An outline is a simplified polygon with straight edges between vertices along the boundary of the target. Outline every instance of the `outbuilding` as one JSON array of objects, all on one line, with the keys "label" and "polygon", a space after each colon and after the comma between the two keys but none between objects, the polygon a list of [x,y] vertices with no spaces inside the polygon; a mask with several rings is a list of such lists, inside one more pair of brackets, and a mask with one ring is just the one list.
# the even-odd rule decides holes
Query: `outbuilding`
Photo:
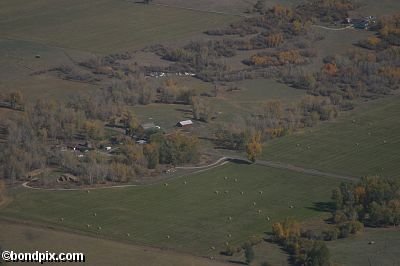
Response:
[{"label": "outbuilding", "polygon": [[186,120],[178,122],[176,126],[181,127],[185,127],[193,125],[193,122],[190,120]]}]

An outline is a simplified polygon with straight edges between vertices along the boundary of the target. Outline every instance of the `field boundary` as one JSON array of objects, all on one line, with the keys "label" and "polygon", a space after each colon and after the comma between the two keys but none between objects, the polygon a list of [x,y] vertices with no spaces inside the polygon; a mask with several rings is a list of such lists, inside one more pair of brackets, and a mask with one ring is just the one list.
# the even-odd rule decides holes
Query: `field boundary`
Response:
[{"label": "field boundary", "polygon": [[[150,5],[164,7],[168,8],[185,10],[190,11],[206,13],[221,15],[232,16],[242,17],[244,18],[248,18],[250,17],[243,14],[226,12],[209,10],[197,9],[198,8],[183,7],[179,6],[171,5],[156,3],[149,3],[145,5]],[[144,5],[143,3],[132,0],[126,0],[131,3],[136,4]]]},{"label": "field boundary", "polygon": [[291,170],[290,171],[302,173],[311,175],[316,176],[323,176],[332,178],[343,179],[351,181],[358,181],[360,178],[352,176],[343,175],[332,173],[322,171],[315,169],[313,169],[305,168],[294,165],[278,162],[260,160],[255,162],[257,164],[279,169]]}]

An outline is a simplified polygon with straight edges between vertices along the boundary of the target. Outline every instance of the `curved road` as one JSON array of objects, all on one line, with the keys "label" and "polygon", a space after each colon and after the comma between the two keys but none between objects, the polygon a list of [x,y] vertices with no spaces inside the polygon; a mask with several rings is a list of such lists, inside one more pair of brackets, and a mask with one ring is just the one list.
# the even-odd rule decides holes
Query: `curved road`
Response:
[{"label": "curved road", "polygon": [[[322,171],[314,169],[309,169],[289,164],[278,162],[269,161],[261,160],[257,160],[255,164],[274,168],[288,170],[294,172],[307,174],[315,176],[334,178],[346,180],[351,181],[356,181],[360,179],[358,177],[343,175],[327,172]],[[225,164],[231,161],[238,161],[245,162],[250,164],[252,163],[248,160],[241,157],[221,157],[221,158],[210,164],[202,166],[184,167],[176,167],[176,169],[189,170],[198,170],[192,173],[175,177],[173,179],[179,178],[185,176],[191,175],[211,169]],[[73,188],[41,188],[29,186],[29,181],[23,183],[22,186],[29,189],[41,190],[56,191],[69,191],[90,190],[101,189],[120,188],[140,186],[149,186],[159,184],[160,182],[152,183],[154,184],[140,185],[129,184],[123,185],[117,185],[101,187],[95,187]]]},{"label": "curved road", "polygon": [[339,31],[350,29],[354,29],[353,28],[352,26],[348,26],[341,28],[332,28],[324,26],[318,25],[314,24],[316,25],[310,25],[313,27],[324,29],[326,30]]}]

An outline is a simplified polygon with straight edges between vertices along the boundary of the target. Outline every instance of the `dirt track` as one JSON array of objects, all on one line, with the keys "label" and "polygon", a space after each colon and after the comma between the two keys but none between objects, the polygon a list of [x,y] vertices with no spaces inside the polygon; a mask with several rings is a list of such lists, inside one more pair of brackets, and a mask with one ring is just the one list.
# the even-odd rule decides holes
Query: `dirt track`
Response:
[{"label": "dirt track", "polygon": [[[314,169],[309,169],[289,164],[278,162],[260,160],[256,160],[255,164],[274,168],[288,170],[294,172],[302,173],[311,175],[316,176],[321,176],[340,179],[351,181],[356,181],[360,179],[357,177],[341,175],[333,173],[326,172]],[[212,169],[213,168],[223,165],[230,161],[239,161],[251,164],[250,160],[240,157],[221,157],[221,158],[210,164],[202,166],[184,167],[176,167],[176,169],[189,170],[197,170],[189,174],[191,175]],[[116,185],[100,187],[93,187],[71,188],[39,188],[30,186],[28,182],[24,182],[22,186],[29,189],[39,190],[58,191],[63,191],[67,190],[69,191],[88,190],[101,189],[122,188],[140,186],[149,186],[159,184],[160,182],[152,183],[154,184],[140,185],[131,184],[121,185]],[[179,178],[185,176],[189,176],[186,174],[175,177],[173,179]]]}]

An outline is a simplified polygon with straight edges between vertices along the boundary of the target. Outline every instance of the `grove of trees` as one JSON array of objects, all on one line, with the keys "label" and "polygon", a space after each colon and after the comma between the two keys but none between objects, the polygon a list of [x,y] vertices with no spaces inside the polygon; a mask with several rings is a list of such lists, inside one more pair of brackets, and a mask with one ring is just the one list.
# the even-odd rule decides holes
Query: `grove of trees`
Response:
[{"label": "grove of trees", "polygon": [[291,255],[293,263],[296,265],[323,266],[328,266],[332,265],[330,254],[329,250],[324,242],[319,240],[308,239],[302,232],[301,228],[298,222],[290,219],[287,219],[282,222],[278,222],[273,224],[272,229],[272,240],[280,245]]},{"label": "grove of trees", "polygon": [[[3,177],[12,181],[26,178],[31,171],[39,169],[57,169],[81,178],[80,182],[89,184],[100,183],[108,181],[117,182],[123,182],[149,175],[149,169],[157,169],[159,164],[180,164],[197,162],[199,155],[199,151],[196,137],[175,133],[168,135],[155,131],[148,144],[144,145],[136,144],[133,135],[143,134],[139,122],[133,113],[125,105],[114,104],[103,98],[105,94],[98,94],[98,103],[106,103],[101,107],[84,96],[78,96],[72,101],[65,104],[57,101],[40,99],[33,104],[26,104],[23,112],[12,112],[6,120],[2,121],[6,130],[5,135],[5,141],[0,152],[0,171]],[[108,124],[124,128],[126,133],[118,135],[120,147],[110,155],[102,151],[106,143],[113,142],[112,138],[105,133],[105,126]]]},{"label": "grove of trees", "polygon": [[339,188],[335,189],[333,192],[332,197],[335,203],[335,208],[333,214],[333,219],[335,223],[340,224],[357,221],[369,226],[379,227],[390,226],[396,226],[400,224],[400,183],[397,179],[383,178],[374,176],[376,177],[363,177],[359,183],[342,183]]}]

